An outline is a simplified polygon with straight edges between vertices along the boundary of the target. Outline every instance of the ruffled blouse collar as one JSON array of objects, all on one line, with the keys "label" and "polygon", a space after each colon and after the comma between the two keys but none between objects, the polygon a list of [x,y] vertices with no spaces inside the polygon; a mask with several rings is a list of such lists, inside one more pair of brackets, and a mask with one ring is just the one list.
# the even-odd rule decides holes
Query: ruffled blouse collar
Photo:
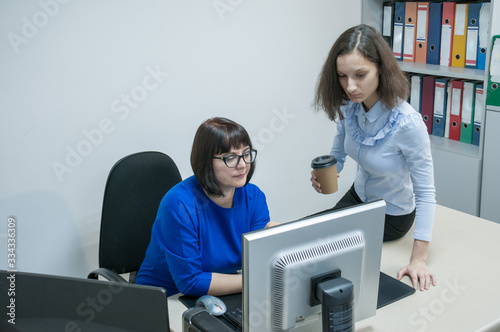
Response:
[{"label": "ruffled blouse collar", "polygon": [[[384,107],[382,105],[380,100],[366,113],[362,103],[354,103],[350,101],[346,106],[344,113],[344,117],[347,125],[347,131],[354,141],[361,145],[370,146],[374,146],[379,142],[392,134],[397,127],[403,116],[403,114],[396,108],[389,111]],[[360,125],[365,121],[373,123],[379,120],[383,121],[382,117],[386,118],[381,127],[377,129],[374,133],[365,132]]]}]

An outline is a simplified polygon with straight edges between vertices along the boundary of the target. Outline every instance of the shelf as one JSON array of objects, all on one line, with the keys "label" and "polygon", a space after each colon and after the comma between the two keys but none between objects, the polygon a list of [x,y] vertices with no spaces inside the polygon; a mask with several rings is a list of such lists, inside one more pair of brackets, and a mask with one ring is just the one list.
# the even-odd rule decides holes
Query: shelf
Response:
[{"label": "shelf", "polygon": [[398,63],[401,70],[407,72],[427,75],[448,77],[453,78],[469,80],[485,81],[485,71],[476,69],[444,66],[419,63],[404,62],[400,61]]},{"label": "shelf", "polygon": [[430,140],[432,149],[437,149],[466,156],[472,158],[477,159],[481,159],[480,149],[479,146],[474,145],[461,142],[446,138],[432,135],[429,135]]},{"label": "shelf", "polygon": [[500,106],[486,105],[486,110],[489,111],[493,111],[500,112]]}]

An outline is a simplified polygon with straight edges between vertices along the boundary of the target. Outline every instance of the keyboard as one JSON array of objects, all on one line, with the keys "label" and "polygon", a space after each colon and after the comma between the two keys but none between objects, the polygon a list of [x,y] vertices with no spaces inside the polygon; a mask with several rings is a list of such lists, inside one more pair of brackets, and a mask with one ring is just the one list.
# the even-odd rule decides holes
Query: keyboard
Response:
[{"label": "keyboard", "polygon": [[231,310],[226,311],[224,315],[224,317],[240,331],[242,331],[242,324],[243,316],[242,318],[243,313],[242,309],[243,308],[239,307],[238,308]]}]

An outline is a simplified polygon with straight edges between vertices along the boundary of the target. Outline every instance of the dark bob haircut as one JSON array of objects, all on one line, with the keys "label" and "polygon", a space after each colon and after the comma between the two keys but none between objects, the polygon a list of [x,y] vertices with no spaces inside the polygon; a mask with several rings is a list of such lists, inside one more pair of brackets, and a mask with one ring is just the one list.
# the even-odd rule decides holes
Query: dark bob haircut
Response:
[{"label": "dark bob haircut", "polygon": [[[228,119],[219,117],[215,117],[205,121],[199,126],[194,139],[191,154],[191,165],[195,176],[202,187],[209,195],[220,196],[224,196],[215,177],[213,166],[213,156],[223,153],[230,152],[231,148],[239,148],[246,145],[252,149],[252,144],[249,136],[246,130],[240,124]],[[250,170],[247,176],[246,185],[250,181],[255,169],[255,162],[250,165]]]},{"label": "dark bob haircut", "polygon": [[357,51],[364,57],[377,66],[379,77],[379,85],[377,90],[382,102],[386,109],[392,109],[400,103],[408,98],[410,90],[409,81],[400,69],[391,49],[386,40],[373,28],[364,24],[362,24],[351,28],[342,33],[331,48],[328,57],[323,66],[319,79],[314,104],[317,110],[322,108],[330,119],[334,121],[338,118],[343,119],[340,109],[340,107],[350,100],[340,84],[337,72],[337,60],[338,56],[345,55]]}]

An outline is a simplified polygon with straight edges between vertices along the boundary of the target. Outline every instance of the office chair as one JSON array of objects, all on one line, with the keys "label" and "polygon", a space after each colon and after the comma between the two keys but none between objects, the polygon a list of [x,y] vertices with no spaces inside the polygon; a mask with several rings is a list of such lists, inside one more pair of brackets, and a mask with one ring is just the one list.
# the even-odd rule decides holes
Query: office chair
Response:
[{"label": "office chair", "polygon": [[151,238],[151,230],[154,223],[159,205],[163,197],[171,188],[182,180],[179,170],[173,160],[168,156],[160,152],[147,151],[129,155],[119,160],[112,168],[108,176],[105,188],[102,211],[99,246],[99,268],[89,273],[88,279],[97,279],[101,276],[110,281],[127,282],[120,274],[130,273],[128,283],[135,283],[136,274],[141,265]]}]

